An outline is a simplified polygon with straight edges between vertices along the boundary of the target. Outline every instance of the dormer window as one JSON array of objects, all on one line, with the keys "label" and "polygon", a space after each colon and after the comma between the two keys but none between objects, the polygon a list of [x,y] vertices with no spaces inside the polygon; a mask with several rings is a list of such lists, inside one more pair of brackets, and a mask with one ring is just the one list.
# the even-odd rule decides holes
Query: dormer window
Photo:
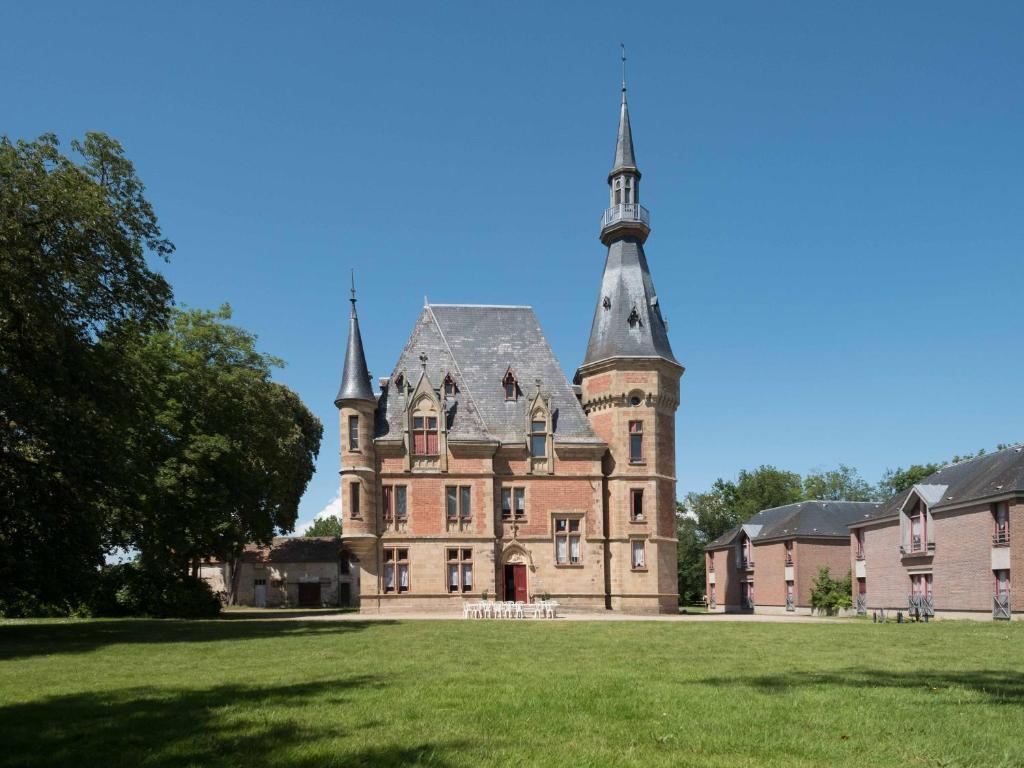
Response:
[{"label": "dormer window", "polygon": [[396,390],[402,387],[404,382],[404,378],[403,374],[399,373],[394,379],[394,385]]},{"label": "dormer window", "polygon": [[502,382],[506,401],[513,401],[517,400],[518,392],[518,385],[514,375],[510,369],[505,375]]},{"label": "dormer window", "polygon": [[546,423],[542,420],[536,420],[531,422],[530,445],[530,450],[532,458],[545,458],[547,454],[546,443],[547,443],[546,428]]},{"label": "dormer window", "polygon": [[444,395],[449,398],[454,397],[458,390],[455,381],[449,373],[444,380],[443,387]]},{"label": "dormer window", "polygon": [[922,552],[926,550],[927,532],[927,519],[924,506],[919,500],[915,505],[910,514],[910,552]]},{"label": "dormer window", "polygon": [[438,420],[436,416],[416,415],[413,419],[413,449],[416,454],[429,456],[438,455]]},{"label": "dormer window", "polygon": [[994,528],[993,541],[993,546],[1007,546],[1010,541],[1009,516],[1009,502],[1000,502],[993,505]]}]

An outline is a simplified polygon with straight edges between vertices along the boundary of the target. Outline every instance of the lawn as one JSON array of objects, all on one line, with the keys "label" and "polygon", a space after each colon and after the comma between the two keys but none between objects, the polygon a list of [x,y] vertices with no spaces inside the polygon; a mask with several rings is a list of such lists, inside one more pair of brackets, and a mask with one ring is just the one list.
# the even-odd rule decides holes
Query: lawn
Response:
[{"label": "lawn", "polygon": [[0,625],[0,766],[303,766],[670,766],[1018,766],[1024,765],[1024,624],[934,622],[928,625],[875,625],[861,621],[827,624],[704,622],[497,622],[477,621],[389,622],[226,619],[202,622],[150,621],[11,622]]}]

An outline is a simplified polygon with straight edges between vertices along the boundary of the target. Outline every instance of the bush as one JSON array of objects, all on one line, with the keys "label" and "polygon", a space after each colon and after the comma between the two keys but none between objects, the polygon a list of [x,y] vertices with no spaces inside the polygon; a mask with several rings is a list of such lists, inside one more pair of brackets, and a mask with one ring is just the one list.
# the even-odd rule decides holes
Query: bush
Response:
[{"label": "bush", "polygon": [[56,604],[41,602],[35,594],[16,588],[8,593],[0,602],[0,618],[46,618],[67,616],[72,606],[65,604]]},{"label": "bush", "polygon": [[202,618],[215,616],[220,612],[221,602],[205,581],[189,576],[182,578],[147,572],[132,563],[107,566],[102,570],[98,584],[89,605],[92,615],[109,617],[126,616],[146,616],[162,618]]},{"label": "bush", "polygon": [[844,579],[838,580],[831,578],[829,567],[823,567],[820,571],[812,586],[811,599],[812,608],[827,615],[836,615],[840,610],[850,608],[852,604],[852,580],[849,571]]}]

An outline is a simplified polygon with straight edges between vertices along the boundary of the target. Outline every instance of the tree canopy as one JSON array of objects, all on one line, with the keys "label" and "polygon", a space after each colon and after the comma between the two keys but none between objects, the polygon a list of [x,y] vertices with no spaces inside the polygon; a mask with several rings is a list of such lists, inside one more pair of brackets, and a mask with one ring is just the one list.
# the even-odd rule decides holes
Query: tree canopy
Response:
[{"label": "tree canopy", "polygon": [[323,428],[294,393],[270,378],[276,360],[256,351],[254,336],[227,323],[229,312],[180,311],[173,308],[171,287],[150,263],[167,259],[175,247],[164,238],[141,182],[117,141],[99,133],[71,143],[72,157],[64,156],[54,135],[14,143],[0,137],[0,577],[0,614],[68,611],[89,597],[107,553],[117,546],[137,550],[141,567],[179,581],[199,557],[227,557],[249,540],[263,541],[294,526],[298,502],[312,472]]},{"label": "tree canopy", "polygon": [[103,561],[103,553],[118,540],[110,519],[141,492],[139,469],[132,455],[125,455],[124,436],[139,429],[136,380],[122,358],[128,340],[162,326],[169,312],[171,290],[165,279],[148,266],[147,257],[166,258],[174,248],[162,235],[133,167],[116,141],[92,132],[71,145],[78,162],[61,154],[56,137],[46,134],[34,142],[0,140],[0,452],[0,612],[27,599],[59,607],[75,596]]},{"label": "tree canopy", "polygon": [[304,534],[306,536],[341,536],[342,532],[342,526],[341,519],[336,516],[327,516],[317,518]]}]

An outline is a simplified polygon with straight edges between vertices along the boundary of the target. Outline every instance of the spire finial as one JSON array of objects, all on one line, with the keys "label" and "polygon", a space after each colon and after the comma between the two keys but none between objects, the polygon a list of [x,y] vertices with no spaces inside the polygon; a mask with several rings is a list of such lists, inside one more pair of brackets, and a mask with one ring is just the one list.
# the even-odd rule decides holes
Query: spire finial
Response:
[{"label": "spire finial", "polygon": [[350,275],[351,279],[351,296],[350,300],[352,304],[352,309],[353,313],[355,312],[356,298],[356,291],[354,281],[354,268],[353,268]]},{"label": "spire finial", "polygon": [[626,64],[627,58],[625,52],[625,48],[624,43],[620,43],[622,72],[622,84],[621,88],[622,94],[622,100],[625,101],[627,88],[626,79]]}]

